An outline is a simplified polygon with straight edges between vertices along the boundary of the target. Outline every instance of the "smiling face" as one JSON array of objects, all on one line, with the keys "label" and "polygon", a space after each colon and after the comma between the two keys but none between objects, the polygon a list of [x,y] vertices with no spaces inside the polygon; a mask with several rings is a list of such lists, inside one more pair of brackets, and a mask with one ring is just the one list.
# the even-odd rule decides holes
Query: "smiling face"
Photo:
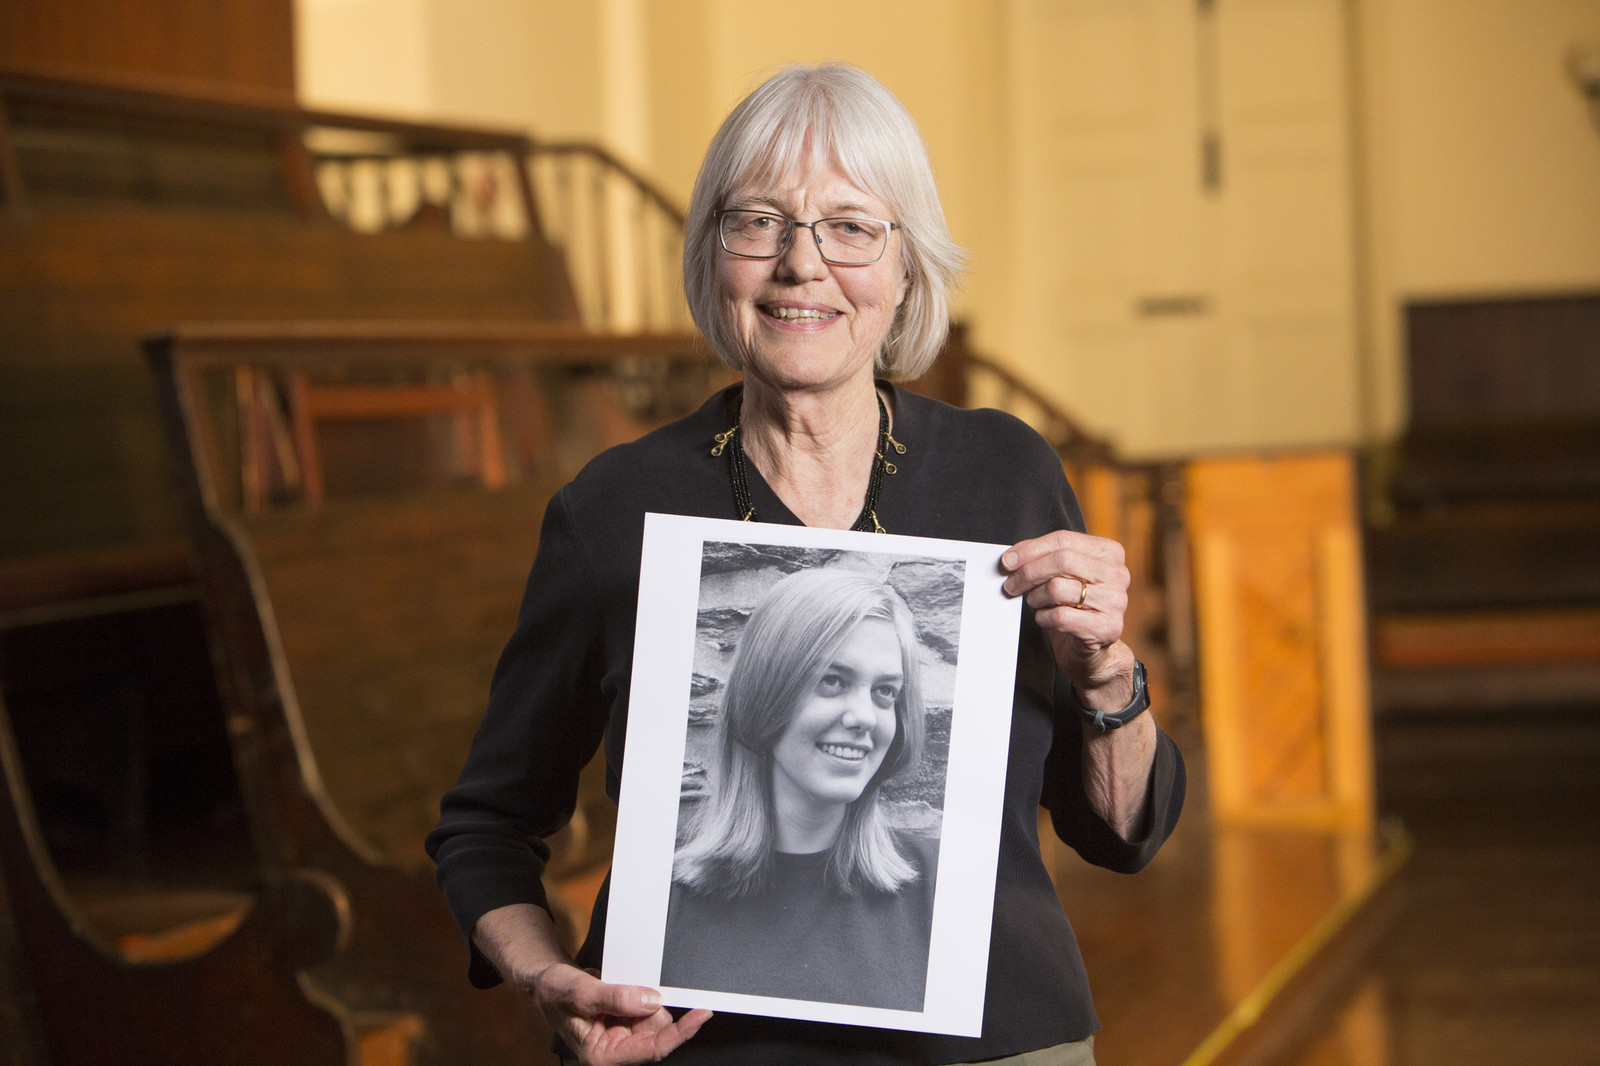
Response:
[{"label": "smiling face", "polygon": [[[887,249],[875,264],[842,267],[823,261],[811,230],[795,228],[784,251],[774,259],[749,259],[718,249],[716,276],[717,305],[725,323],[724,334],[739,346],[746,373],[781,390],[827,389],[863,377],[870,382],[875,358],[889,332],[908,285],[900,232],[891,232]],[[771,187],[740,189],[724,207],[767,210],[804,222],[830,217],[867,217],[894,221],[894,216],[885,203],[851,183],[834,164],[791,174]]]},{"label": "smiling face", "polygon": [[892,622],[870,618],[859,623],[840,644],[778,738],[772,752],[774,801],[780,818],[788,814],[818,814],[843,807],[859,798],[882,764],[897,732],[896,704],[905,681],[900,638]]}]

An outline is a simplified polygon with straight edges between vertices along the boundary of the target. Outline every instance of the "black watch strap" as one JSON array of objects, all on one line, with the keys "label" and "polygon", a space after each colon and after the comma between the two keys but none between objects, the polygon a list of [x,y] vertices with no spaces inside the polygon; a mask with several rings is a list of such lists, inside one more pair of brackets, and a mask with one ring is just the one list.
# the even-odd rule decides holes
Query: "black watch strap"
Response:
[{"label": "black watch strap", "polygon": [[1094,711],[1085,707],[1079,699],[1076,689],[1071,682],[1067,682],[1070,698],[1073,705],[1086,722],[1103,732],[1114,730],[1135,719],[1149,708],[1149,698],[1144,664],[1136,660],[1133,674],[1134,690],[1132,699],[1126,706],[1115,712]]}]

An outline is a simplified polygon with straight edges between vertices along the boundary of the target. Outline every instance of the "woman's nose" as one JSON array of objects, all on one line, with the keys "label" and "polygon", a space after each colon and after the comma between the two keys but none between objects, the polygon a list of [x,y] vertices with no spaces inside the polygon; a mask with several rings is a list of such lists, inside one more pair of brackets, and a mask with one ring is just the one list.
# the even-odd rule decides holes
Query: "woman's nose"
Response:
[{"label": "woman's nose", "polygon": [[839,723],[849,730],[865,730],[871,728],[875,717],[868,706],[869,696],[864,688],[855,688],[845,700]]},{"label": "woman's nose", "polygon": [[814,228],[797,224],[791,231],[786,245],[778,257],[779,270],[785,276],[797,281],[813,280],[824,275],[828,267],[822,256]]}]

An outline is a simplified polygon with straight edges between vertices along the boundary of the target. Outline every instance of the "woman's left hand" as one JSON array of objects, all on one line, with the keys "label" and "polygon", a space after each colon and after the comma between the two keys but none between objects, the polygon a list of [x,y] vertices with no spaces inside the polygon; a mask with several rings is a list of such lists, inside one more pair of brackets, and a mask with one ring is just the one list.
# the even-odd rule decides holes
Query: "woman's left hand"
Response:
[{"label": "woman's left hand", "polygon": [[1089,693],[1125,676],[1131,696],[1133,655],[1118,647],[1123,630],[1130,579],[1122,546],[1113,540],[1061,529],[1042,537],[1019,542],[1003,554],[1001,564],[1006,574],[1003,588],[1007,595],[1023,597],[1050,641],[1058,667],[1082,692]]},{"label": "woman's left hand", "polygon": [[[1130,580],[1122,545],[1112,540],[1064,530],[1016,544],[1003,554],[1001,564],[1007,575],[1003,587],[1007,595],[1022,595],[1048,637],[1059,669],[1073,682],[1080,704],[1093,710],[1116,711],[1133,699],[1135,656],[1121,640]],[[1124,840],[1134,841],[1144,820],[1149,777],[1154,764],[1158,736],[1150,715],[1138,715],[1129,726],[1106,732],[1084,724],[1083,788],[1091,806]]]}]

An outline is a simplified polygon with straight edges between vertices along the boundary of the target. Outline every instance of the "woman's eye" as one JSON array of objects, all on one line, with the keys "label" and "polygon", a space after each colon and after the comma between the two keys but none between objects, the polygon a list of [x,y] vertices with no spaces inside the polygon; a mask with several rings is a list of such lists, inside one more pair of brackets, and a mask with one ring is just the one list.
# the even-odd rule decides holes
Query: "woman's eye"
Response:
[{"label": "woman's eye", "polygon": [[774,227],[778,224],[778,220],[772,216],[764,215],[759,215],[750,219],[747,224],[748,228],[758,231]]},{"label": "woman's eye", "polygon": [[873,688],[873,699],[882,707],[892,707],[898,698],[899,690],[897,686],[889,684],[881,684]]},{"label": "woman's eye", "polygon": [[848,687],[846,681],[841,675],[829,673],[824,675],[819,679],[817,687],[819,692],[825,695],[836,695],[842,693]]},{"label": "woman's eye", "polygon": [[851,236],[860,235],[866,231],[859,223],[849,220],[840,220],[838,227],[839,231],[843,234]]}]

